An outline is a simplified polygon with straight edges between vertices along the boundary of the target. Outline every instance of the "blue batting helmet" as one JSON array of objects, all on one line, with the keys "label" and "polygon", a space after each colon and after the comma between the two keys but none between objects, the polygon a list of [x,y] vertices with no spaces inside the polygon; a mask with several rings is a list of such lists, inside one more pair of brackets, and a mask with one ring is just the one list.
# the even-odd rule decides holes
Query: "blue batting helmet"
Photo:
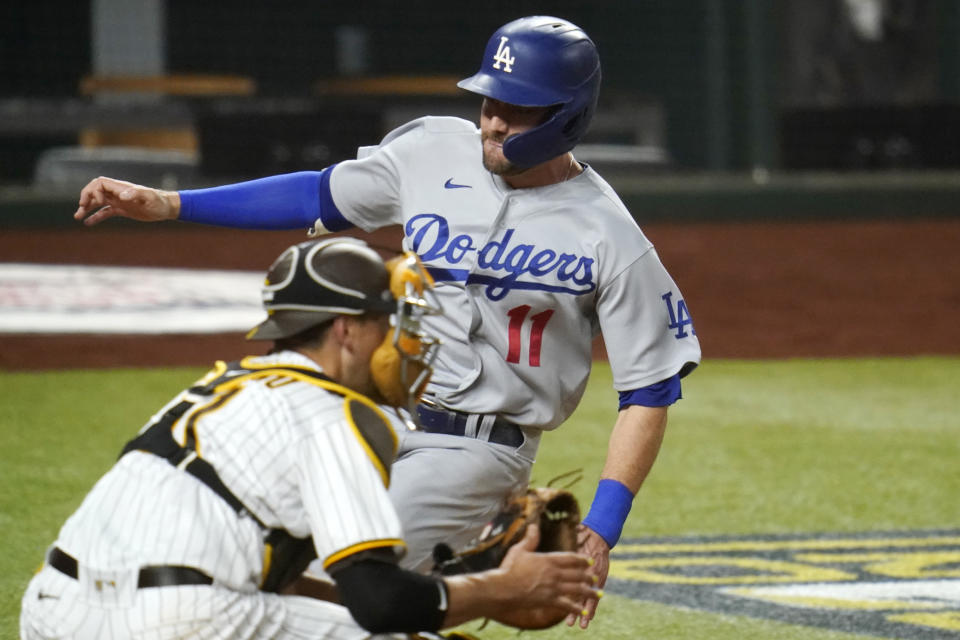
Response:
[{"label": "blue batting helmet", "polygon": [[595,45],[582,29],[563,19],[547,16],[531,16],[509,22],[494,33],[486,47],[480,70],[474,75],[459,82],[457,86],[480,95],[516,106],[557,107],[542,124],[526,132],[508,138],[503,145],[504,156],[515,165],[524,168],[539,164],[572,149],[586,132],[596,107],[601,77],[599,57]]}]

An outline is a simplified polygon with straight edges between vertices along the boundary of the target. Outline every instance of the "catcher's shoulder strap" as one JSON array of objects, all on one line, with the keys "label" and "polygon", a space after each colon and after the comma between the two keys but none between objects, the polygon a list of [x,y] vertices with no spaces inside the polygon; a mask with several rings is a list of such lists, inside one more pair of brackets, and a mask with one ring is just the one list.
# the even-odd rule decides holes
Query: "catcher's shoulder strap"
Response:
[{"label": "catcher's shoulder strap", "polygon": [[385,487],[389,485],[390,475],[397,448],[397,437],[392,428],[380,409],[374,404],[354,398],[347,398],[344,406],[349,424],[354,431],[372,463],[377,470]]},{"label": "catcher's shoulder strap", "polygon": [[[261,590],[278,591],[291,579],[303,571],[316,556],[311,537],[298,538],[281,529],[270,529],[225,485],[214,467],[196,452],[195,422],[200,416],[221,406],[240,390],[245,381],[270,377],[279,379],[292,377],[321,387],[346,398],[345,409],[350,424],[361,437],[361,441],[381,473],[387,478],[396,447],[396,438],[386,418],[371,400],[336,383],[320,372],[308,368],[288,366],[250,366],[248,360],[230,363],[218,362],[213,370],[189,389],[156,420],[149,424],[123,448],[120,457],[132,451],[145,451],[165,459],[172,465],[192,475],[213,491],[241,516],[249,516],[266,532],[264,574]],[[202,405],[190,414],[185,430],[186,437],[183,445],[173,437],[173,427],[196,405]]]},{"label": "catcher's shoulder strap", "polygon": [[396,454],[397,438],[389,420],[378,405],[366,396],[335,382],[323,373],[309,368],[290,365],[262,365],[247,358],[238,362],[226,363],[218,362],[216,368],[190,389],[190,393],[201,395],[227,394],[242,387],[248,380],[269,380],[279,386],[284,381],[298,381],[317,386],[344,398],[344,410],[348,422],[373,464],[380,474],[384,484],[388,486],[392,462]]},{"label": "catcher's shoulder strap", "polygon": [[[233,383],[250,376],[252,371],[235,362],[227,364],[221,361],[216,363],[215,369],[181,395],[181,399],[170,407],[156,420],[149,424],[133,439],[126,444],[121,452],[120,457],[132,451],[145,451],[165,459],[171,464],[194,476],[217,494],[239,514],[250,516],[263,528],[268,529],[233,493],[222,481],[214,467],[197,454],[195,425],[200,416],[222,406],[239,390],[240,386]],[[185,427],[186,441],[182,445],[174,438],[173,431],[175,424],[199,403],[207,403],[191,414]],[[312,374],[328,379],[315,370]]]},{"label": "catcher's shoulder strap", "polygon": [[197,454],[195,424],[199,416],[222,406],[236,391],[224,394],[198,411],[191,415],[185,429],[186,441],[182,445],[174,438],[173,429],[177,422],[192,408],[200,402],[209,400],[215,394],[215,382],[225,377],[232,368],[219,361],[213,373],[220,372],[216,379],[207,384],[198,383],[182,395],[182,399],[171,406],[157,419],[150,423],[133,439],[126,443],[121,452],[120,458],[133,451],[145,451],[167,460],[170,464],[192,475],[213,491],[241,516],[250,516],[264,529],[269,529],[253,512],[249,511],[228,487],[223,482],[213,466]]},{"label": "catcher's shoulder strap", "polygon": [[[242,505],[220,481],[212,467],[196,454],[196,422],[201,416],[222,406],[248,381],[258,379],[294,379],[314,385],[345,398],[344,409],[348,422],[387,484],[397,444],[396,435],[382,411],[372,400],[348,388],[336,383],[323,373],[309,368],[284,365],[257,366],[248,359],[237,362],[217,362],[215,368],[184,393],[181,400],[166,410],[159,418],[147,426],[123,448],[121,456],[133,450],[147,451],[166,459],[175,466],[180,466],[189,456],[194,459],[186,463],[184,469],[197,477],[222,497],[238,512],[244,512]],[[196,405],[202,406],[191,413],[185,426],[185,442],[182,446],[173,436],[173,427]]]}]

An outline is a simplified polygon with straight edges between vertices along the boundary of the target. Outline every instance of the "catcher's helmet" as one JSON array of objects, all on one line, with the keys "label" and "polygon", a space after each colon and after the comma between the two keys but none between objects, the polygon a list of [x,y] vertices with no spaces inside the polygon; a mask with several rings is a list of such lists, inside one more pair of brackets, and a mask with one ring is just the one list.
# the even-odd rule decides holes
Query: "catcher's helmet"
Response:
[{"label": "catcher's helmet", "polygon": [[384,402],[393,406],[415,405],[429,380],[440,342],[420,325],[423,316],[442,312],[433,290],[433,280],[415,254],[409,253],[392,260],[388,268],[378,254],[361,240],[350,238],[336,238],[304,242],[289,248],[278,257],[268,271],[262,294],[268,318],[248,333],[248,340],[276,340],[290,337],[342,315],[360,315],[368,312],[390,314],[392,328],[371,356],[371,377]]},{"label": "catcher's helmet", "polygon": [[480,70],[474,75],[459,82],[457,86],[480,95],[516,106],[557,107],[542,124],[526,132],[508,138],[503,145],[504,156],[517,167],[531,167],[571,150],[587,131],[596,107],[601,77],[599,57],[595,45],[582,29],[563,19],[547,16],[532,16],[515,20],[503,26],[494,33],[486,47]]},{"label": "catcher's helmet", "polygon": [[393,313],[396,309],[396,301],[390,290],[390,277],[383,261],[377,253],[360,240],[344,238],[305,242],[290,247],[278,257],[268,271],[262,291],[263,305],[269,317],[248,333],[247,338],[254,340],[273,340],[287,338],[332,319],[341,314],[358,315],[368,312]]}]

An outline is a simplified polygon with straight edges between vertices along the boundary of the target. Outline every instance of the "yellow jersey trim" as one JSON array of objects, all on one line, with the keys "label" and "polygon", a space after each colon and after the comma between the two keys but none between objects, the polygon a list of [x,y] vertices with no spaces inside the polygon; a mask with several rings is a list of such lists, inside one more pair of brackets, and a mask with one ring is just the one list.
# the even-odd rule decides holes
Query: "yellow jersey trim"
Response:
[{"label": "yellow jersey trim", "polygon": [[273,558],[273,545],[269,543],[265,543],[264,548],[262,575],[260,586],[262,586],[270,572]]},{"label": "yellow jersey trim", "polygon": [[[355,398],[346,398],[343,407],[346,419],[355,436],[378,472],[385,487],[389,487],[390,481],[390,476],[380,457],[376,453],[369,443],[356,423],[350,408],[350,404]],[[396,436],[389,424],[384,425],[393,438],[393,456],[396,452]]]},{"label": "yellow jersey trim", "polygon": [[350,556],[360,552],[374,549],[399,546],[406,547],[404,540],[399,539],[386,539],[361,542],[329,555],[323,562],[323,567],[325,570],[334,564]]}]

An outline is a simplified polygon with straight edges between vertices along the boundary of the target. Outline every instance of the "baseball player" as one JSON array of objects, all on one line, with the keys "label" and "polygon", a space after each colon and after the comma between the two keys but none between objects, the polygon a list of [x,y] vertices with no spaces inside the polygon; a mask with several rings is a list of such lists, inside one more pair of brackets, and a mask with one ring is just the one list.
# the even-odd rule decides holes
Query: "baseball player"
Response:
[{"label": "baseball player", "polygon": [[[418,386],[431,363],[431,337],[418,326],[423,313],[435,310],[429,303],[429,278],[412,260],[391,278],[378,254],[358,240],[328,239],[296,245],[282,254],[269,270],[263,292],[268,316],[248,337],[275,342],[270,354],[218,366],[154,415],[67,521],[22,599],[21,638],[139,638],[369,638],[371,633],[431,631],[483,615],[496,618],[518,606],[560,606],[575,612],[583,595],[593,593],[587,557],[569,553],[535,554],[536,530],[515,548],[499,570],[442,580],[399,569],[396,562],[404,547],[399,521],[387,492],[396,441],[386,416],[375,401]],[[315,556],[336,584],[316,598],[280,594]]]},{"label": "baseball player", "polygon": [[[403,248],[416,252],[429,269],[447,313],[424,321],[443,340],[435,372],[417,411],[421,430],[403,434],[391,492],[411,546],[407,567],[428,568],[431,549],[437,541],[465,545],[491,516],[505,493],[526,483],[542,432],[555,429],[572,413],[582,396],[590,370],[592,337],[602,331],[619,397],[619,411],[592,506],[581,527],[581,548],[593,557],[601,586],[607,575],[609,549],[616,544],[636,494],[656,459],[666,424],[668,407],[681,397],[681,380],[699,364],[700,348],[687,303],[647,239],[612,188],[590,167],[577,161],[571,152],[588,128],[596,106],[601,76],[597,47],[579,27],[559,18],[536,16],[515,20],[498,29],[488,41],[478,72],[458,85],[482,97],[480,126],[451,117],[423,117],[392,131],[375,147],[360,148],[357,159],[344,161],[318,172],[300,172],[204,190],[166,192],[100,177],[83,190],[75,217],[93,225],[115,214],[142,220],[176,219],[227,226],[261,228],[307,228],[315,235],[357,227],[367,231],[391,224],[403,225]],[[587,627],[598,602],[590,598],[581,616],[569,616],[567,623]]]}]

